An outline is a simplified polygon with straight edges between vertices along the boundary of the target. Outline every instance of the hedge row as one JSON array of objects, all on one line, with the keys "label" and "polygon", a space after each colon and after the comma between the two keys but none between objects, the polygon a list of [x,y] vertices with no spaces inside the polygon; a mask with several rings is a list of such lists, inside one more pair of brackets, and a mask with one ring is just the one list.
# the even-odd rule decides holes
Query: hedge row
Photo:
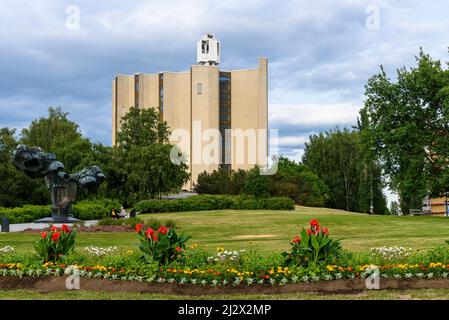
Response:
[{"label": "hedge row", "polygon": [[285,197],[280,197],[258,198],[251,196],[212,195],[198,195],[183,199],[165,200],[156,200],[158,199],[144,200],[136,203],[135,208],[138,212],[145,213],[173,212],[188,211],[197,211],[214,210],[229,209],[252,210],[258,209],[279,210],[290,210],[294,209],[294,202],[292,199]]},{"label": "hedge row", "polygon": [[[72,206],[71,214],[75,217],[82,220],[94,220],[109,216],[109,213],[112,207],[119,209],[120,207],[120,203],[116,201],[107,199],[103,199],[99,200],[91,200],[81,201]],[[26,205],[27,206],[12,208],[0,208],[0,217],[7,217],[10,223],[28,223],[42,218],[51,216],[51,205],[44,206]]]}]

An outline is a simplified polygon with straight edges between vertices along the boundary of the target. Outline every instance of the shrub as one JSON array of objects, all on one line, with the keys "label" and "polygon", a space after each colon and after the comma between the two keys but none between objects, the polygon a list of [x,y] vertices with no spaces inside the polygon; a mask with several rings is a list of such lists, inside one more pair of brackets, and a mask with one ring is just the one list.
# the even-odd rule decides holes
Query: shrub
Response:
[{"label": "shrub", "polygon": [[97,222],[97,226],[116,225],[125,226],[129,226],[133,228],[135,228],[136,224],[143,223],[143,220],[139,218],[119,219],[115,219],[108,217],[109,218],[104,218],[100,220]]},{"label": "shrub", "polygon": [[247,171],[241,169],[228,171],[221,168],[210,173],[205,171],[199,174],[196,182],[194,186],[194,191],[200,194],[221,194],[236,195],[244,193],[244,187],[247,175]]},{"label": "shrub", "polygon": [[261,175],[259,167],[256,166],[248,172],[245,182],[244,187],[244,192],[247,194],[256,196],[261,197],[269,195],[268,188],[269,190],[268,181],[268,177],[265,175]]},{"label": "shrub", "polygon": [[58,260],[64,260],[69,253],[73,252],[75,243],[76,232],[64,224],[60,229],[55,226],[53,226],[49,232],[42,232],[40,238],[35,247],[36,250],[40,258],[45,262],[54,262]]},{"label": "shrub", "polygon": [[109,217],[109,214],[112,208],[120,208],[120,204],[118,201],[107,199],[98,199],[94,200],[87,200],[81,201],[73,205],[71,211],[74,216],[75,217],[82,220],[94,220]]},{"label": "shrub", "polygon": [[0,216],[8,218],[10,223],[25,223],[40,219],[51,215],[51,206],[44,206],[26,205],[26,206],[14,208],[0,208]]},{"label": "shrub", "polygon": [[135,208],[138,212],[145,213],[170,212],[191,211],[198,211],[215,210],[230,209],[253,210],[257,209],[280,210],[290,210],[294,209],[294,201],[289,198],[283,197],[261,198],[257,198],[253,196],[241,196],[219,195],[199,195],[183,199],[167,200],[156,200],[158,199],[144,200],[136,203]]},{"label": "shrub", "polygon": [[184,235],[177,235],[175,228],[169,228],[162,226],[156,231],[151,228],[146,228],[143,224],[138,224],[136,227],[136,231],[140,238],[140,244],[139,248],[143,254],[143,258],[149,263],[153,263],[156,262],[160,264],[165,264],[178,258],[181,258],[185,250],[185,243],[191,237]]},{"label": "shrub", "polygon": [[299,236],[295,236],[291,243],[292,247],[290,252],[285,252],[282,254],[285,258],[286,265],[291,265],[308,266],[312,264],[325,263],[330,263],[335,262],[341,252],[341,245],[338,240],[334,240],[329,237],[329,230],[325,227],[321,227],[316,219],[310,221],[310,228],[303,229]]},{"label": "shrub", "polygon": [[[81,201],[73,205],[70,212],[77,218],[84,220],[94,220],[109,216],[109,212],[113,207],[117,208],[121,206],[117,201],[108,199],[100,199],[96,200],[89,200]],[[34,221],[51,215],[51,206],[47,205],[48,206],[25,205],[27,206],[12,208],[0,208],[0,216],[7,217],[10,223],[25,223]]]},{"label": "shrub", "polygon": [[163,221],[154,218],[150,218],[150,219],[145,221],[145,225],[151,228],[156,230],[160,228],[161,226],[165,226],[170,229],[178,227],[176,221],[171,219],[167,219]]}]

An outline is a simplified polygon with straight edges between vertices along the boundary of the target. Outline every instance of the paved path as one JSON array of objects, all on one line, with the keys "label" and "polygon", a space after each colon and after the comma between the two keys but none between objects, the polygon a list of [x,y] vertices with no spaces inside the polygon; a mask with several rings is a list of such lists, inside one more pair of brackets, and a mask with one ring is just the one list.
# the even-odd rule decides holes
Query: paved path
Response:
[{"label": "paved path", "polygon": [[[41,229],[46,228],[50,226],[50,224],[42,223],[23,223],[21,224],[10,224],[10,232],[18,232],[22,231],[26,229]],[[86,226],[90,226],[94,225],[99,221],[97,220],[87,220],[89,221],[84,221],[84,225]],[[62,227],[62,223],[56,223],[52,225],[54,225],[58,227]],[[68,223],[66,224],[70,226],[74,224],[72,223]]]}]

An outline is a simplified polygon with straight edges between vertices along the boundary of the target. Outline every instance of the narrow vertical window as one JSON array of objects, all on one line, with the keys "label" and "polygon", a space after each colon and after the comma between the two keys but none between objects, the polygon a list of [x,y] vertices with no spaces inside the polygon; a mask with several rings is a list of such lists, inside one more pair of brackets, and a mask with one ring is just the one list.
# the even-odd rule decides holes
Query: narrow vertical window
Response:
[{"label": "narrow vertical window", "polygon": [[202,95],[202,83],[197,83],[197,93],[198,95]]}]

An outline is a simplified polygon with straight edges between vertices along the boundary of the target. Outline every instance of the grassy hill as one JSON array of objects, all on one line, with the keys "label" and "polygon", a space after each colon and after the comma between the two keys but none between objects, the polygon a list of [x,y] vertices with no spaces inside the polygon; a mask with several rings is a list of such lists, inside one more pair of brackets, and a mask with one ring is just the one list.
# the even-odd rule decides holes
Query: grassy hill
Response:
[{"label": "grassy hill", "polygon": [[[320,223],[328,227],[333,238],[342,239],[342,243],[345,248],[360,251],[367,250],[371,247],[385,245],[389,246],[398,245],[422,249],[426,249],[440,245],[445,245],[444,241],[449,239],[449,219],[439,217],[380,216],[346,212],[334,209],[298,207],[293,211],[281,211],[259,210],[248,211],[232,210],[155,214],[148,214],[139,216],[144,219],[154,218],[175,220],[181,231],[193,236],[189,244],[195,243],[211,251],[215,251],[216,247],[222,246],[226,249],[248,249],[253,247],[268,254],[272,252],[279,252],[289,248],[289,240],[314,218],[318,219]],[[77,241],[77,246],[82,247],[90,245],[103,246],[117,246],[123,249],[136,249],[137,237],[135,233],[103,233],[87,234],[79,234]],[[0,234],[0,246],[11,245],[19,249],[32,250],[38,234],[18,233]]]}]

